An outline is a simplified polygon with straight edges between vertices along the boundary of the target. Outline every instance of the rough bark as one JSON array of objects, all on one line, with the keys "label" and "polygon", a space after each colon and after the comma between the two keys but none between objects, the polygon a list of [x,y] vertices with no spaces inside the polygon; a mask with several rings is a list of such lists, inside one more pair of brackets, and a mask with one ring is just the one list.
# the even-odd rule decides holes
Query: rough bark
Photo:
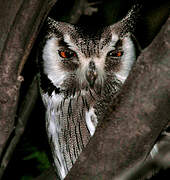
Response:
[{"label": "rough bark", "polygon": [[1,157],[0,170],[0,179],[1,179],[8,164],[18,143],[21,137],[24,132],[26,125],[31,113],[35,107],[36,102],[38,98],[38,87],[37,78],[35,77],[32,83],[29,88],[27,93],[19,109],[17,120],[17,123],[15,127],[15,134],[10,140],[10,142],[7,149],[6,149],[4,154],[2,158]]},{"label": "rough bark", "polygon": [[138,59],[136,64],[125,85],[121,94],[121,99],[120,103],[117,107],[107,114],[101,125],[98,128],[94,136],[73,167],[65,180],[86,179],[100,179],[105,180],[112,179],[124,169],[132,167],[138,163],[144,161],[160,133],[163,130],[170,120],[170,115],[169,111],[170,107],[170,52],[170,17],[162,28],[160,32],[150,45],[149,47],[144,50]]},{"label": "rough bark", "polygon": [[14,129],[14,123],[15,119],[18,100],[20,86],[22,79],[20,75],[26,60],[29,54],[35,40],[40,27],[42,23],[49,11],[56,1],[57,0],[50,0],[52,1],[44,0],[31,0],[27,1],[21,0],[13,0],[4,1],[0,0],[1,9],[0,14],[0,161],[5,152],[5,147],[9,142],[9,138],[11,133]]}]

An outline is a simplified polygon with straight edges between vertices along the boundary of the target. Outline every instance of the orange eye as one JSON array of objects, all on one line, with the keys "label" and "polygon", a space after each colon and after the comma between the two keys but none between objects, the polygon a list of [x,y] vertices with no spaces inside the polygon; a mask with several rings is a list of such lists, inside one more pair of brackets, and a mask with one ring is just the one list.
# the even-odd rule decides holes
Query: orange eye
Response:
[{"label": "orange eye", "polygon": [[62,58],[67,58],[66,52],[62,51],[59,53]]},{"label": "orange eye", "polygon": [[112,50],[114,51],[110,51],[108,54],[108,56],[115,57],[120,57],[124,54],[122,53],[124,52],[120,51]]},{"label": "orange eye", "polygon": [[120,52],[117,52],[117,56],[119,57],[122,56],[122,52],[118,51]]},{"label": "orange eye", "polygon": [[76,53],[73,52],[69,50],[65,50],[67,51],[59,51],[59,53],[60,57],[66,59],[66,58],[70,58],[77,55],[76,54]]}]

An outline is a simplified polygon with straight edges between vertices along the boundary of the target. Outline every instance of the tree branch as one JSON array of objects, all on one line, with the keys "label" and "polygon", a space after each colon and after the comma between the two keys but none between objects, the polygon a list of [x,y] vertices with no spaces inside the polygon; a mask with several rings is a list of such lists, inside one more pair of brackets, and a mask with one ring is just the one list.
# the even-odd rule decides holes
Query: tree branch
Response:
[{"label": "tree branch", "polygon": [[8,141],[11,134],[13,132],[16,113],[21,82],[20,74],[26,61],[38,33],[39,29],[43,22],[49,11],[56,1],[56,0],[49,1],[47,0],[32,0],[28,1],[20,0],[11,1],[13,0],[5,1],[0,0],[1,9],[0,14],[0,32],[1,36],[0,47],[0,95],[1,93],[0,100],[0,165],[3,160],[3,164],[1,165],[3,173],[4,166],[7,162],[4,163],[3,156],[8,157],[9,151],[6,155],[6,151],[10,142]]},{"label": "tree branch", "polygon": [[157,153],[153,159],[151,158],[150,158],[144,163],[142,163],[136,166],[131,168],[127,171],[123,171],[120,175],[115,178],[115,180],[134,180],[141,179],[139,180],[147,179],[159,172],[159,170],[163,169],[165,170],[169,168],[170,168],[170,134],[166,135],[168,136],[163,136],[160,143],[159,148],[159,153]]},{"label": "tree branch", "polygon": [[75,2],[69,16],[68,17],[68,22],[72,24],[74,24],[78,23],[79,20],[82,15],[87,15],[91,16],[93,13],[98,11],[98,8],[94,8],[93,6],[102,3],[98,1],[97,0],[94,4],[94,2],[92,3],[88,3],[88,0],[75,0]]},{"label": "tree branch", "polygon": [[10,160],[14,150],[22,135],[24,131],[28,120],[31,113],[35,106],[37,100],[38,94],[37,78],[35,77],[31,85],[30,86],[26,96],[24,100],[21,105],[20,111],[18,117],[18,121],[17,125],[14,130],[14,132],[15,136],[12,139],[5,153],[5,154],[2,159],[0,167],[0,180],[8,164],[9,160]]}]

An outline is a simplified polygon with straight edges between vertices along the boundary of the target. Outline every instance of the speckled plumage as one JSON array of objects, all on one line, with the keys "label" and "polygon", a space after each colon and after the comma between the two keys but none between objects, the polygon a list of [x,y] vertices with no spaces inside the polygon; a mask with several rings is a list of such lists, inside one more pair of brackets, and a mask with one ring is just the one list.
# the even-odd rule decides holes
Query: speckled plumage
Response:
[{"label": "speckled plumage", "polygon": [[[67,174],[79,156],[83,149],[88,143],[90,139],[94,134],[98,123],[102,118],[110,103],[112,103],[119,92],[123,84],[127,78],[133,64],[136,58],[135,46],[131,37],[131,32],[133,28],[135,17],[135,12],[136,8],[133,8],[123,20],[113,25],[106,27],[98,32],[96,35],[86,33],[76,26],[67,23],[57,22],[50,18],[48,18],[45,27],[45,36],[43,40],[39,55],[40,73],[40,88],[42,99],[46,108],[46,125],[49,141],[53,155],[56,170],[61,179],[64,179]],[[60,51],[75,54],[70,57],[65,58],[61,57]]]}]

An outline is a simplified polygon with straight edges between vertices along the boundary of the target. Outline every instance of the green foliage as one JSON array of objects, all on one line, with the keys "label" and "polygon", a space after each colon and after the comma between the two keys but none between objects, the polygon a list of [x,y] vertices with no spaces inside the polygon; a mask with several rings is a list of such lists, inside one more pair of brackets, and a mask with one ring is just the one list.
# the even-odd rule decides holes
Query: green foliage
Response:
[{"label": "green foliage", "polygon": [[45,152],[38,151],[36,147],[31,147],[32,149],[32,153],[22,159],[28,161],[34,159],[36,159],[37,163],[38,161],[37,168],[39,171],[44,171],[44,170],[49,168],[50,167],[50,163],[49,163],[47,155],[46,156]]}]

